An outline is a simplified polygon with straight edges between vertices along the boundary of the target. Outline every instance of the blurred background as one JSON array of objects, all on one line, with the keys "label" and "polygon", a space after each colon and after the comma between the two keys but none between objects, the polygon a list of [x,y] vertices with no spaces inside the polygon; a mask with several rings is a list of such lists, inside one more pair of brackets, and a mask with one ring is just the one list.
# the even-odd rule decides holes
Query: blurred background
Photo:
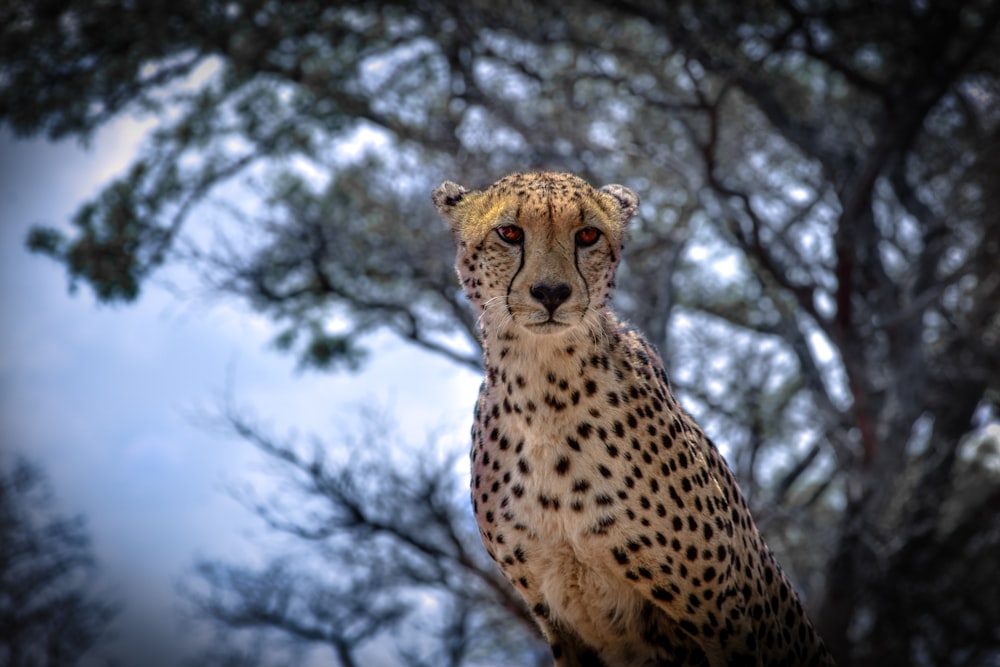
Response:
[{"label": "blurred background", "polygon": [[480,545],[467,498],[467,437],[480,366],[475,321],[457,286],[450,233],[431,206],[429,191],[444,179],[479,188],[514,170],[555,169],[635,189],[643,201],[626,243],[614,305],[661,349],[678,395],[728,457],[766,537],[841,665],[1000,666],[1000,174],[1000,3],[996,0],[755,0],[751,2],[351,2],[13,2],[0,13],[0,665],[456,666],[551,664],[534,626]]}]

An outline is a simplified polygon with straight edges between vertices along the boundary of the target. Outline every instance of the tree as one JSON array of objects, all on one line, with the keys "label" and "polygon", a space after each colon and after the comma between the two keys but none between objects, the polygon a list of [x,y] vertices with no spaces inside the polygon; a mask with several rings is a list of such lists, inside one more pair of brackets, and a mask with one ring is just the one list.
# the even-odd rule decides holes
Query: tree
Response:
[{"label": "tree", "polygon": [[[392,447],[397,437],[382,417],[369,413],[361,436],[342,447],[352,452],[349,462],[335,462],[319,442],[308,448],[291,438],[277,438],[245,413],[230,406],[220,415],[225,427],[257,448],[279,466],[273,473],[281,483],[281,495],[265,499],[251,489],[239,494],[248,507],[278,533],[293,537],[300,548],[273,558],[258,568],[206,559],[197,564],[197,583],[184,594],[198,614],[234,628],[262,631],[272,637],[271,646],[293,637],[295,643],[328,649],[324,655],[343,667],[395,660],[398,664],[455,667],[480,664],[545,664],[550,656],[522,602],[478,544],[475,523],[450,457],[441,459],[438,447]],[[210,655],[207,664],[218,663],[218,655]]]},{"label": "tree", "polygon": [[[958,665],[1000,661],[1000,589],[976,566],[1000,557],[1000,482],[981,442],[1000,402],[1000,228],[995,223],[1000,147],[1000,1],[890,2],[787,0],[578,3],[570,13],[561,3],[365,2],[334,8],[311,2],[181,3],[163,7],[20,2],[2,10],[0,116],[20,133],[83,137],[122,112],[169,110],[132,169],[75,214],[72,235],[38,227],[28,245],[64,263],[73,282],[86,282],[103,300],[133,300],[156,269],[171,262],[194,266],[222,294],[237,296],[285,327],[279,343],[322,368],[362,362],[366,334],[380,327],[465,365],[477,365],[475,326],[450,275],[450,241],[426,200],[432,186],[445,178],[481,186],[506,171],[537,167],[573,170],[596,183],[623,181],[644,196],[641,219],[633,228],[619,282],[618,307],[662,347],[683,398],[728,453],[765,533],[803,592],[830,646],[843,664]],[[235,214],[241,233],[208,246],[189,230],[210,193],[223,193],[242,174],[260,198]],[[343,143],[374,134],[381,141],[357,159],[344,156]],[[345,331],[328,329],[332,312],[350,324]]]},{"label": "tree", "polygon": [[0,467],[0,662],[11,667],[57,667],[75,665],[96,645],[117,612],[117,606],[96,589],[93,577],[96,570],[84,524],[80,517],[67,518],[55,514],[40,471],[23,460],[11,461],[5,456]]}]

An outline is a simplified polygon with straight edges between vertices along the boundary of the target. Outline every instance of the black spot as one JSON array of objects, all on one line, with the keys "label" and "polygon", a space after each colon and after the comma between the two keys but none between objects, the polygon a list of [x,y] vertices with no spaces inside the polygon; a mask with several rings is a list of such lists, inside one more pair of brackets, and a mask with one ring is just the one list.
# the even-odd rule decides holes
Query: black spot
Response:
[{"label": "black spot", "polygon": [[548,393],[546,393],[543,398],[544,403],[551,408],[557,412],[564,410],[568,405],[564,402],[559,400],[555,397]]},{"label": "black spot", "polygon": [[570,461],[568,457],[563,456],[559,458],[555,467],[556,473],[560,475],[565,475],[568,471],[570,467]]},{"label": "black spot", "polygon": [[674,600],[674,595],[668,590],[660,586],[654,586],[651,590],[651,594],[655,599],[666,602],[670,602]]},{"label": "black spot", "polygon": [[679,620],[679,626],[685,631],[692,636],[696,637],[699,635],[699,631],[696,625],[690,621],[686,619]]}]

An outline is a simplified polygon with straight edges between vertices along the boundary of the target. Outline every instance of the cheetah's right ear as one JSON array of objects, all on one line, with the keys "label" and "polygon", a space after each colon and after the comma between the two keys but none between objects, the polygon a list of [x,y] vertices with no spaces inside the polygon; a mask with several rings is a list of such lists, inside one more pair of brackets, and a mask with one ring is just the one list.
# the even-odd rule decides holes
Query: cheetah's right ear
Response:
[{"label": "cheetah's right ear", "polygon": [[456,222],[453,216],[455,207],[469,191],[462,186],[450,181],[445,181],[433,191],[432,196],[433,201],[438,210],[449,220],[454,224]]},{"label": "cheetah's right ear", "polygon": [[622,185],[616,184],[609,184],[600,188],[600,192],[608,194],[615,198],[618,204],[622,223],[628,222],[636,213],[639,205],[639,197],[633,190]]},{"label": "cheetah's right ear", "polygon": [[482,238],[504,212],[503,202],[494,197],[489,197],[482,191],[471,191],[453,182],[445,181],[433,191],[432,198],[438,210],[446,219],[461,242],[466,243]]}]

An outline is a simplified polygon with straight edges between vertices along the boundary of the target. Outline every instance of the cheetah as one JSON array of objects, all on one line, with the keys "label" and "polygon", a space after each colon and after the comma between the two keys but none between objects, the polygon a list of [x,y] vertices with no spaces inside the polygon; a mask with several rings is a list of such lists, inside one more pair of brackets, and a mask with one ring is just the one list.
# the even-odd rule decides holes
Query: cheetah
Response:
[{"label": "cheetah", "polygon": [[835,664],[757,529],[734,478],[718,449],[673,396],[659,355],[636,331],[618,319],[607,305],[621,253],[624,227],[638,209],[638,195],[620,184],[595,189],[574,174],[526,173],[510,175],[477,192],[447,181],[434,190],[433,201],[452,228],[457,247],[456,267],[463,289],[478,314],[485,370],[472,425],[471,484],[473,508],[484,546],[527,605],[548,640],[557,667],[632,667],[660,665],[761,666]]}]

